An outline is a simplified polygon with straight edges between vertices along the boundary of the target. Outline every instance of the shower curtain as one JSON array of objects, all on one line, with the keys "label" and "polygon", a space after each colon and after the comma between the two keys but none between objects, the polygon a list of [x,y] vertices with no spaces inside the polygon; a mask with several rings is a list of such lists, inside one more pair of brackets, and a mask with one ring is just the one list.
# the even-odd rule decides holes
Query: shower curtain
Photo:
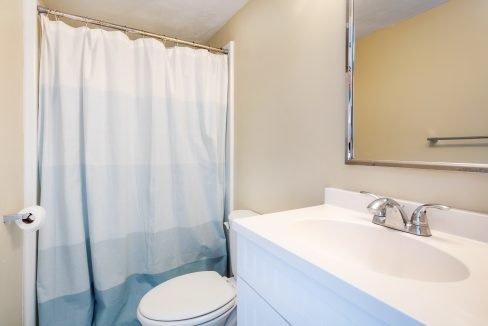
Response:
[{"label": "shower curtain", "polygon": [[40,69],[39,140],[40,202],[48,212],[46,224],[39,233],[37,290],[40,325],[136,325],[136,308],[141,297],[154,286],[173,277],[194,271],[213,270],[223,274],[226,268],[226,243],[222,225],[224,210],[225,176],[225,156],[228,74],[227,56],[183,47],[166,48],[162,42],[146,38],[131,40],[124,33],[84,27],[73,28],[60,21],[50,21],[45,15],[42,19],[42,35]]}]

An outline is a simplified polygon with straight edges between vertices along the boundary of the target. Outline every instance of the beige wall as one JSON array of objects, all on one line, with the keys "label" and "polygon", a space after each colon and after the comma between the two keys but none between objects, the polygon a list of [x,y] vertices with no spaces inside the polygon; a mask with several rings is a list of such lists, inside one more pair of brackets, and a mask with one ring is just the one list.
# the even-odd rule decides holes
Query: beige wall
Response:
[{"label": "beige wall", "polygon": [[[0,53],[0,204],[0,215],[16,212],[22,208],[23,200],[23,142],[22,119],[22,62],[23,58],[22,35],[22,1],[1,0],[0,37],[2,43]],[[0,325],[21,325],[21,234],[14,224],[8,225],[0,224]]]},{"label": "beige wall", "polygon": [[358,166],[345,166],[344,160],[346,90],[344,73],[345,61],[345,1],[331,0],[251,0],[209,43],[220,46],[231,40],[236,40],[236,204],[238,208],[249,208],[263,213],[320,204],[323,200],[323,187],[332,186],[355,190],[366,190],[421,202],[438,202],[461,208],[488,213],[488,174],[483,174]]},{"label": "beige wall", "polygon": [[449,2],[385,29],[377,31],[358,40],[356,48],[355,77],[355,154],[358,159],[369,160],[407,160],[482,163],[488,163],[488,141],[477,141],[440,143],[433,148],[425,138],[437,136],[465,136],[488,135],[488,117],[486,83],[488,67],[484,60],[488,54],[488,42],[480,40],[480,32],[488,31],[488,0],[450,0]]}]

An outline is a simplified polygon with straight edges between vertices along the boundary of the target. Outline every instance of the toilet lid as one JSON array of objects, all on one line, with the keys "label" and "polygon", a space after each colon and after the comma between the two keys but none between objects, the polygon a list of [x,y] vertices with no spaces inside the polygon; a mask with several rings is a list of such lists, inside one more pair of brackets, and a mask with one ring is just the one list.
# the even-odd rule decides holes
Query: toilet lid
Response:
[{"label": "toilet lid", "polygon": [[141,300],[139,304],[139,311],[146,318],[158,321],[178,321],[196,318],[210,313],[219,309],[233,301],[235,297],[235,290],[226,280],[215,271],[192,273],[174,278],[161,284],[148,292]]}]

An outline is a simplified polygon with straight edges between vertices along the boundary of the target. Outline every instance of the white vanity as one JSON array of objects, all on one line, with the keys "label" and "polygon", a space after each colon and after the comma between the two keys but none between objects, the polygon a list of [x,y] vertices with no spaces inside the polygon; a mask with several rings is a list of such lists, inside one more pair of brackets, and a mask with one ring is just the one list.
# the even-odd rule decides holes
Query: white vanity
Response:
[{"label": "white vanity", "polygon": [[[372,199],[358,193],[330,188],[326,190],[324,205],[242,219],[233,224],[238,236],[238,323],[242,325],[373,325],[381,324],[398,325],[426,324],[431,325],[488,325],[488,215],[458,210],[428,212],[433,237],[423,237],[405,233],[373,224],[366,208]],[[410,215],[420,204],[398,200]]]}]

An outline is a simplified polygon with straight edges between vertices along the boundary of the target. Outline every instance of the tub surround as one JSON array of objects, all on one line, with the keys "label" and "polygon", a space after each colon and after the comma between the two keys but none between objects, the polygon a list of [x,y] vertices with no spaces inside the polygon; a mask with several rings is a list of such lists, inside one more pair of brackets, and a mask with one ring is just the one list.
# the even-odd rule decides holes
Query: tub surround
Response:
[{"label": "tub surround", "polygon": [[[412,235],[371,224],[372,215],[366,212],[366,207],[371,199],[357,193],[329,188],[326,192],[324,205],[242,219],[235,223],[235,229],[238,234],[238,292],[249,293],[249,288],[256,292],[283,320],[292,324],[311,325],[319,323],[346,322],[366,323],[452,325],[483,325],[488,321],[486,306],[488,299],[488,266],[483,264],[488,256],[488,236],[481,231],[488,228],[488,215],[453,209],[449,211],[429,211],[429,215],[433,236],[428,238]],[[260,313],[257,306],[238,315],[239,321],[245,321],[251,315]],[[421,204],[399,200],[409,215]],[[246,302],[248,295],[240,296],[240,302]],[[293,306],[294,302],[305,302],[302,306]],[[250,307],[253,303],[243,303],[242,307]],[[360,256],[346,257],[359,251]],[[320,236],[324,232],[323,243]]]}]

